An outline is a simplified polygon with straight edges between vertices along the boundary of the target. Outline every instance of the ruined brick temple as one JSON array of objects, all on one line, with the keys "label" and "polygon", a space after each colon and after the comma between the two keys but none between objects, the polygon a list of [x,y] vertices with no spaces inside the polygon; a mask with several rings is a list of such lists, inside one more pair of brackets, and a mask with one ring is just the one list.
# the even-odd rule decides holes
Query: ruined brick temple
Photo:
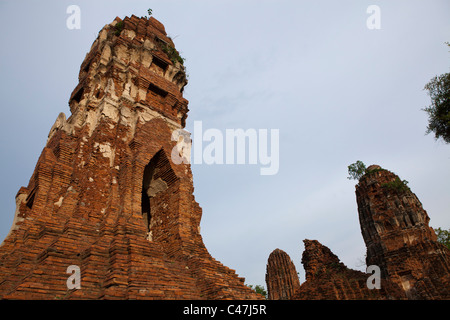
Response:
[{"label": "ruined brick temple", "polygon": [[438,242],[436,234],[429,225],[430,218],[417,197],[395,174],[376,165],[369,167],[366,174],[361,177],[356,187],[356,193],[361,231],[367,248],[366,266],[375,265],[380,268],[381,278],[380,289],[369,289],[366,282],[370,274],[347,268],[330,249],[315,240],[304,240],[305,249],[301,258],[306,274],[306,281],[300,285],[295,267],[288,255],[278,248],[269,256],[266,275],[266,281],[270,299],[284,299],[288,300],[305,299],[450,299],[450,250]]},{"label": "ruined brick temple", "polygon": [[[27,186],[21,187],[16,196],[16,209],[12,228],[0,247],[0,299],[262,299],[234,271],[212,258],[205,247],[199,229],[202,211],[193,194],[193,179],[189,163],[173,163],[172,155],[183,156],[183,151],[177,149],[172,133],[185,127],[189,102],[183,98],[183,90],[187,83],[183,61],[162,24],[152,17],[148,19],[133,17],[117,18],[102,29],[80,67],[79,82],[69,98],[70,117],[60,114],[50,130],[47,141]],[[361,231],[367,248],[366,265],[377,265],[381,271],[381,289],[369,289],[366,284],[368,274],[348,268],[325,246],[315,240],[304,240],[305,248],[302,260],[307,280],[301,284],[294,265],[287,253],[277,248],[269,257],[265,275],[270,300],[313,299],[450,299],[450,250],[436,241],[436,236],[429,224],[429,217],[416,196],[392,172],[372,165],[356,186],[356,193]],[[81,288],[68,288],[69,266],[79,266]]]},{"label": "ruined brick temple", "polygon": [[[183,163],[175,165],[170,158],[177,141],[172,141],[172,132],[185,126],[189,102],[183,98],[183,89],[187,83],[183,62],[161,23],[152,17],[148,19],[132,16],[122,20],[117,18],[102,29],[80,67],[79,81],[69,100],[71,114],[68,119],[62,112],[51,129],[28,186],[19,188],[16,198],[17,207],[12,228],[0,247],[0,299],[258,299],[263,297],[244,285],[244,279],[212,257],[206,249],[199,231],[202,210],[193,195],[193,180],[190,165]],[[72,265],[80,267],[81,289],[67,289],[67,268]]]}]

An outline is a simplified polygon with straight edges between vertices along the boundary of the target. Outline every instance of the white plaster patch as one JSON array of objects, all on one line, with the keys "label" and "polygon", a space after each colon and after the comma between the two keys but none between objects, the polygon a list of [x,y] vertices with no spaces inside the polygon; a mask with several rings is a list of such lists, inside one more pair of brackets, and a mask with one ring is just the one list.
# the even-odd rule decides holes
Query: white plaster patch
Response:
[{"label": "white plaster patch", "polygon": [[119,112],[117,108],[113,105],[108,103],[104,103],[103,106],[101,113],[105,116],[109,118],[114,122],[118,122],[119,118]]},{"label": "white plaster patch", "polygon": [[115,98],[116,99],[118,98],[115,93],[115,85],[113,79],[109,78],[108,78],[107,87],[106,85],[105,92],[106,94],[110,93],[111,98]]},{"label": "white plaster patch", "polygon": [[66,122],[66,117],[64,113],[62,111],[58,116],[49,132],[47,142],[49,141],[55,132],[63,127]]},{"label": "white plaster patch", "polygon": [[101,144],[97,142],[94,143],[94,148],[98,147],[100,152],[103,156],[110,159],[110,167],[112,167],[114,162],[115,156],[115,148],[112,148],[109,142],[105,143],[106,144]]},{"label": "white plaster patch", "polygon": [[137,35],[136,34],[133,30],[125,29],[123,30],[123,34],[127,37],[131,39],[135,39],[133,38]]},{"label": "white plaster patch", "polygon": [[100,32],[99,35],[99,39],[102,41],[107,39],[107,31],[104,27]]},{"label": "white plaster patch", "polygon": [[57,206],[60,207],[61,206],[64,198],[65,197],[61,196],[58,201],[53,204]]},{"label": "white plaster patch", "polygon": [[[20,194],[16,196],[16,208],[14,217],[12,225],[8,234],[5,239],[5,240],[9,237],[12,232],[13,231],[18,229],[19,227],[18,223],[24,220],[25,219],[19,216],[20,212],[20,205],[24,202],[25,202],[28,195],[29,194]],[[1,242],[0,247],[3,246],[4,242]]]},{"label": "white plaster patch", "polygon": [[166,190],[168,187],[166,182],[160,178],[159,178],[155,180],[151,180],[150,184],[148,188],[147,193],[149,197],[153,197],[158,193]]},{"label": "white plaster patch", "polygon": [[111,50],[110,46],[106,44],[103,49],[102,51],[101,58],[101,64],[102,62],[105,66],[108,63],[111,58]]},{"label": "white plaster patch", "polygon": [[94,129],[97,125],[98,117],[97,112],[94,110],[90,110],[86,112],[86,117],[85,121],[89,126],[89,135],[90,137]]},{"label": "white plaster patch", "polygon": [[144,42],[143,46],[145,47],[143,48],[149,49],[149,50],[153,48],[154,48],[155,44],[154,46],[153,42],[148,39],[145,39]]}]

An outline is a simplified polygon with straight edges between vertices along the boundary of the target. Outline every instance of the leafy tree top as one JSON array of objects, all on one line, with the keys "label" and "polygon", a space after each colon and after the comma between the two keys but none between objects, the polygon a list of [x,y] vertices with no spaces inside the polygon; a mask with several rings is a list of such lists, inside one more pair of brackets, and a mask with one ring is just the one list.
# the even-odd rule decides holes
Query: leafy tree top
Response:
[{"label": "leafy tree top", "polygon": [[[425,85],[424,89],[427,90],[431,100],[431,105],[423,109],[429,116],[426,134],[433,132],[436,140],[440,138],[444,140],[446,143],[450,143],[450,73],[446,73],[433,78]],[[450,43],[445,43],[449,46],[450,46]]]}]

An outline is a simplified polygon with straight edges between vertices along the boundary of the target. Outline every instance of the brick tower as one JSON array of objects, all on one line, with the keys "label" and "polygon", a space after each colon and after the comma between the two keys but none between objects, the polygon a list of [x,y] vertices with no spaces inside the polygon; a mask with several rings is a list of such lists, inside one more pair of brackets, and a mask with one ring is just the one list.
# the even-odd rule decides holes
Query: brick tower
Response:
[{"label": "brick tower", "polygon": [[268,299],[273,300],[290,300],[292,297],[300,287],[300,283],[296,269],[294,264],[287,253],[279,249],[275,249],[269,256],[266,271],[266,281],[268,292]]},{"label": "brick tower", "polygon": [[[118,18],[101,30],[81,65],[78,83],[69,100],[71,115],[67,120],[62,112],[49,132],[48,139],[27,187],[21,187],[16,196],[17,207],[12,228],[0,247],[0,298],[17,299],[113,299],[257,299],[262,297],[244,285],[244,279],[211,257],[204,245],[199,230],[202,210],[194,198],[192,176],[189,163],[174,164],[170,158],[176,142],[171,140],[173,131],[184,128],[188,110],[188,101],[181,96],[187,81],[183,62],[161,23],[152,17],[148,19],[132,16],[122,20]],[[69,289],[67,283],[69,266],[78,266],[80,271],[81,289]]]},{"label": "brick tower", "polygon": [[304,240],[305,250],[302,256],[302,262],[307,280],[292,292],[292,281],[295,271],[286,253],[281,254],[277,248],[269,257],[266,278],[270,299],[332,299],[436,299],[450,299],[450,250],[439,242],[434,231],[429,225],[430,218],[417,197],[397,175],[376,165],[371,165],[356,186],[356,194],[361,232],[367,248],[366,266],[378,266],[380,271],[380,288],[374,289],[367,286],[369,274],[347,268],[331,250],[316,240]]},{"label": "brick tower", "polygon": [[397,175],[376,165],[368,167],[368,172],[360,179],[356,189],[359,217],[362,233],[367,249],[366,264],[380,266],[382,278],[388,278],[402,288],[410,299],[450,299],[450,251],[443,245],[437,242],[436,234],[429,226],[430,218],[417,197]]}]

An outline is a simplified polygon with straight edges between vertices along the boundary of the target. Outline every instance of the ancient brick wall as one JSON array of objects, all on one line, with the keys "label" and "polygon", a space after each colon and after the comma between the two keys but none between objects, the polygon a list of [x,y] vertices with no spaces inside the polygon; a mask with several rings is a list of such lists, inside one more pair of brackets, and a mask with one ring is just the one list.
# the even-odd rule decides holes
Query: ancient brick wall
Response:
[{"label": "ancient brick wall", "polygon": [[[291,299],[413,299],[450,299],[450,250],[436,241],[436,234],[429,225],[430,218],[415,194],[411,192],[406,183],[393,173],[375,165],[369,167],[366,174],[361,177],[356,187],[356,194],[361,231],[367,248],[366,265],[380,267],[381,289],[369,289],[367,285],[369,274],[347,268],[329,249],[315,240],[304,240],[305,246],[302,261],[306,274],[306,280],[291,297]],[[292,273],[289,268],[278,268],[270,256],[266,280],[267,285],[272,291],[269,297],[274,300],[285,296],[284,292],[291,288],[287,283],[277,287],[271,284],[274,282],[282,283],[277,279],[289,278]]]},{"label": "ancient brick wall", "polygon": [[304,267],[306,275],[306,281],[302,284],[293,297],[293,299],[308,300],[312,299],[341,300],[358,300],[362,299],[367,300],[404,299],[406,297],[400,288],[395,284],[385,279],[381,279],[381,284],[380,289],[368,289],[367,282],[369,275],[360,271],[350,269],[343,264],[335,254],[333,254],[329,248],[321,244],[316,240],[304,240],[305,249],[302,256],[302,263]]},{"label": "ancient brick wall", "polygon": [[[171,154],[177,142],[172,140],[172,132],[185,126],[188,101],[182,97],[183,88],[187,83],[185,70],[172,41],[167,35],[163,25],[154,18],[149,19],[132,16],[122,20],[118,18],[101,30],[80,68],[79,81],[69,100],[71,114],[69,118],[60,113],[49,133],[49,137],[27,187],[21,187],[16,197],[17,208],[12,229],[0,247],[0,298],[15,299],[243,299],[262,297],[244,285],[244,279],[211,257],[204,245],[199,230],[202,212],[193,195],[193,179],[189,163],[173,164]],[[81,289],[68,289],[66,283],[69,276],[66,272],[69,265],[79,266],[81,274]]]},{"label": "ancient brick wall", "polygon": [[300,288],[300,284],[297,272],[295,266],[287,253],[279,249],[275,249],[269,256],[266,271],[266,281],[268,292],[268,299],[273,300],[290,300],[295,293]]},{"label": "ancient brick wall", "polygon": [[401,179],[393,173],[378,166],[370,166],[368,172],[360,180],[356,188],[356,192],[361,230],[367,248],[366,265],[377,265],[381,268],[382,276],[390,279],[403,288],[410,299],[450,299],[450,251],[444,246],[437,242],[436,234],[429,225],[430,218],[417,197]]},{"label": "ancient brick wall", "polygon": [[369,274],[347,268],[329,248],[321,244],[316,240],[304,240],[305,249],[302,256],[302,262],[306,275],[306,281],[301,285],[294,266],[289,256],[284,251],[277,249],[272,252],[268,260],[266,276],[266,282],[270,300],[375,300],[398,299],[406,299],[404,292],[395,284],[390,281],[385,279],[381,279],[381,285],[380,289],[370,289],[367,285]]}]

